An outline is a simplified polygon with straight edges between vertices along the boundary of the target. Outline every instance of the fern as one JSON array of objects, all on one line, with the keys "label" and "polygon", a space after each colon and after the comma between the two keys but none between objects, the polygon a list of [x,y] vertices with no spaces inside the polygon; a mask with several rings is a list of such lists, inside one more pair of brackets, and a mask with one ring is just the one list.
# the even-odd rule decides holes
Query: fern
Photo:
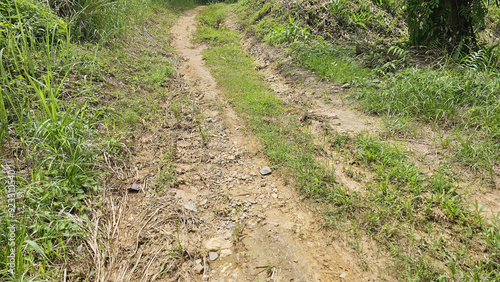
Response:
[{"label": "fern", "polygon": [[393,46],[389,48],[388,53],[396,56],[401,59],[405,60],[408,57],[409,53],[409,52],[405,50],[398,46]]},{"label": "fern", "polygon": [[462,68],[474,71],[488,71],[493,70],[498,68],[498,59],[494,53],[494,49],[498,46],[496,45],[486,49],[481,49],[475,52],[473,52],[468,55],[461,60],[460,64]]}]

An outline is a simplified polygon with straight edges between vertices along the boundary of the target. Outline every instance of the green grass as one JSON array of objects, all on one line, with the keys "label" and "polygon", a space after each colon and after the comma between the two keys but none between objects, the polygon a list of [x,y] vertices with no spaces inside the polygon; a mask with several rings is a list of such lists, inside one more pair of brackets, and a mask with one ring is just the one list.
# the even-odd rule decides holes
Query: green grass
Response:
[{"label": "green grass", "polygon": [[[119,164],[127,159],[130,149],[123,141],[124,136],[130,136],[137,124],[153,120],[161,125],[159,101],[170,94],[160,90],[176,75],[171,58],[165,52],[172,51],[165,41],[159,46],[148,46],[150,41],[141,42],[139,57],[122,51],[123,46],[131,46],[129,38],[120,33],[125,28],[138,28],[130,24],[132,20],[137,26],[148,21],[150,29],[155,13],[168,13],[168,19],[153,27],[155,32],[161,30],[162,39],[167,38],[166,29],[177,15],[167,11],[158,3],[134,1],[124,2],[92,2],[98,6],[80,11],[79,15],[64,20],[87,24],[79,19],[108,21],[103,27],[102,22],[87,25],[92,36],[71,34],[68,23],[59,18],[46,7],[38,9],[34,2],[20,1],[32,5],[29,14],[10,8],[10,13],[19,11],[15,28],[1,29],[0,74],[0,133],[2,166],[0,170],[0,242],[10,242],[10,227],[16,227],[13,244],[0,244],[0,280],[20,281],[28,279],[54,281],[62,280],[64,268],[68,270],[68,277],[78,279],[80,274],[92,281],[93,273],[78,273],[82,269],[95,267],[87,251],[88,230],[96,230],[91,221],[94,211],[89,209],[90,198],[98,197],[101,183],[109,171],[103,157]],[[5,188],[12,183],[10,169],[14,170],[13,184],[17,194],[14,218],[9,217],[9,194]],[[103,80],[114,75],[120,80],[122,86],[110,92]],[[73,43],[71,39],[92,40],[91,45],[85,42]],[[9,255],[15,255],[12,273]],[[55,29],[54,23],[65,23]],[[144,95],[148,90],[155,94]],[[99,13],[108,13],[103,18]],[[3,13],[0,20],[5,21]]]},{"label": "green grass", "polygon": [[[442,280],[478,280],[499,279],[498,262],[499,242],[494,230],[498,228],[498,222],[487,222],[477,205],[475,210],[469,210],[465,195],[456,184],[458,177],[449,167],[442,165],[431,175],[425,174],[413,158],[414,153],[405,148],[403,144],[385,141],[363,133],[354,136],[344,133],[333,133],[325,137],[347,172],[365,184],[361,191],[348,191],[333,175],[333,168],[320,165],[317,160],[323,157],[319,148],[320,141],[305,128],[299,125],[288,105],[276,98],[254,67],[253,58],[242,50],[238,40],[239,32],[208,26],[199,29],[197,36],[201,41],[208,28],[211,34],[234,32],[235,39],[228,41],[212,36],[211,48],[205,51],[204,57],[221,89],[234,107],[248,122],[274,166],[282,168],[297,188],[313,201],[321,204],[317,209],[325,211],[326,225],[348,234],[350,242],[355,249],[359,249],[361,236],[367,236],[376,242],[378,247],[391,255],[393,261],[385,266],[391,276],[399,280],[421,281]],[[360,68],[355,59],[341,59],[342,55],[351,51],[329,45],[302,50],[305,54],[299,61],[306,62],[323,76],[336,80],[341,75],[339,82],[357,82],[362,89],[373,89],[375,94],[373,71]],[[221,12],[215,9],[229,9],[220,5],[206,10],[204,18],[217,17]],[[394,126],[396,132],[406,125],[411,113],[402,112],[400,124]],[[464,106],[469,99],[457,93],[456,100]],[[333,62],[341,62],[339,70],[327,65]],[[369,172],[370,178],[362,173],[354,173],[353,168]],[[472,145],[471,149],[485,156],[480,149]],[[487,100],[493,98],[487,95],[482,98]],[[405,96],[403,103],[410,99]],[[386,103],[385,99],[376,103]],[[471,90],[475,87],[471,82]]]},{"label": "green grass", "polygon": [[439,70],[416,68],[410,68],[399,72],[385,81],[380,88],[366,87],[358,90],[357,98],[365,111],[369,113],[387,115],[392,119],[407,119],[435,124],[445,128],[458,130],[457,139],[458,145],[450,148],[454,151],[455,159],[476,169],[486,171],[490,179],[494,179],[493,167],[500,162],[500,103],[499,74],[477,71],[470,71],[466,69],[450,70],[445,69]]},{"label": "green grass", "polygon": [[305,43],[297,42],[292,46],[291,53],[294,59],[301,65],[313,71],[322,77],[341,84],[362,85],[368,85],[379,80],[375,71],[364,67],[362,63],[358,59],[354,58],[354,48],[337,46],[326,43]]},{"label": "green grass", "polygon": [[[500,163],[499,127],[500,123],[500,104],[498,72],[498,48],[488,46],[463,58],[445,58],[441,64],[423,66],[407,51],[400,47],[406,38],[395,30],[387,31],[381,21],[379,8],[387,11],[386,20],[401,22],[401,12],[397,11],[398,4],[393,1],[366,1],[351,2],[340,0],[332,1],[322,8],[308,6],[308,2],[284,5],[272,0],[260,5],[261,0],[244,0],[237,4],[236,10],[247,30],[271,45],[283,46],[295,63],[314,72],[323,78],[353,89],[347,96],[356,98],[361,108],[367,113],[382,116],[387,137],[405,137],[417,135],[422,124],[429,124],[439,131],[458,132],[447,149],[452,157],[449,161],[468,166],[495,187],[495,169]],[[347,39],[327,32],[331,29],[349,35]],[[325,17],[316,20],[307,11],[316,11]],[[367,38],[360,38],[356,32],[360,30],[367,34]],[[324,18],[333,23],[328,27],[321,27],[325,22]],[[366,15],[354,21],[354,14]],[[380,7],[374,9],[373,4]]]},{"label": "green grass", "polygon": [[[263,77],[255,71],[252,58],[243,51],[239,42],[240,35],[236,32],[222,28],[218,29],[210,26],[198,29],[197,38],[203,38],[207,29],[211,29],[210,33],[232,33],[232,42],[224,43],[228,38],[213,43],[214,48],[209,49],[204,53],[204,57],[211,69],[213,75],[218,81],[220,86],[232,105],[242,113],[247,120],[261,142],[275,167],[282,167],[289,172],[299,188],[303,191],[320,200],[322,195],[334,198],[331,194],[331,188],[337,185],[334,176],[327,170],[317,165],[313,157],[313,152],[317,150],[316,146],[310,142],[313,137],[296,123],[294,116],[287,117],[283,103],[275,96],[264,82]],[[202,17],[211,17],[210,12],[216,9],[206,9]],[[224,9],[228,6],[218,5],[217,9]],[[217,12],[213,17],[219,17]]]}]

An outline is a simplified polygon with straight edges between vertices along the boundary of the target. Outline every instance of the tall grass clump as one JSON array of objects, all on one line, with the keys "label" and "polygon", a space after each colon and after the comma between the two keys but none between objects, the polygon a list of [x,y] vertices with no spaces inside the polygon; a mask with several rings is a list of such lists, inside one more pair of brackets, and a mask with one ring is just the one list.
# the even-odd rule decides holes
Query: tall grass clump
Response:
[{"label": "tall grass clump", "polygon": [[[500,160],[500,75],[485,68],[476,70],[471,70],[463,68],[455,69],[444,68],[437,70],[430,68],[413,67],[401,71],[390,77],[378,88],[365,88],[359,89],[357,96],[364,110],[374,114],[386,114],[394,118],[401,117],[409,117],[413,120],[426,122],[439,125],[451,129],[458,130],[460,148],[455,152],[458,160],[474,167],[481,167],[487,170],[491,178],[494,178],[493,168]],[[467,137],[463,136],[465,131]]]},{"label": "tall grass clump", "polygon": [[[88,41],[89,40],[95,41],[115,35],[124,31],[128,23],[129,17],[127,14],[127,8],[135,4],[140,1],[130,1],[130,2],[110,0],[48,0],[47,2],[56,14],[70,23],[72,36],[75,39]],[[141,11],[138,4],[137,9],[133,9],[135,14]],[[147,3],[139,3],[144,5]]]},{"label": "tall grass clump", "polygon": [[[77,248],[84,245],[87,211],[83,200],[99,187],[99,179],[97,151],[99,147],[95,127],[98,115],[86,111],[86,103],[76,99],[82,89],[65,89],[73,65],[72,61],[75,50],[69,41],[70,33],[68,25],[47,7],[39,2],[22,0],[2,2],[0,54],[0,122],[1,151],[0,184],[1,188],[0,215],[0,280],[18,281],[30,278],[40,280],[58,280],[64,266],[70,274],[74,270],[66,264],[77,256]],[[13,186],[15,198],[7,189]]]}]

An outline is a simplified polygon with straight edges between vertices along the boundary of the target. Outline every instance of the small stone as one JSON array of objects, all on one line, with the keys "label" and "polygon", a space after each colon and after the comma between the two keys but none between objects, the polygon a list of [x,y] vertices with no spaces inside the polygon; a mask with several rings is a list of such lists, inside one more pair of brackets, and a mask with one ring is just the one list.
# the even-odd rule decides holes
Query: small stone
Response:
[{"label": "small stone", "polygon": [[195,262],[195,264],[201,264],[202,262],[202,260],[201,259],[197,259]]},{"label": "small stone", "polygon": [[202,280],[204,281],[208,281],[210,278],[211,277],[207,275],[203,275]]},{"label": "small stone", "polygon": [[232,253],[233,252],[229,249],[225,249],[221,251],[220,257],[223,258],[231,255]]},{"label": "small stone", "polygon": [[278,196],[277,194],[273,193],[271,196],[276,199]]},{"label": "small stone", "polygon": [[219,238],[215,237],[217,238],[212,238],[205,242],[204,247],[209,251],[218,251],[221,249],[226,249],[231,248],[232,244],[231,241],[225,240],[223,238]]},{"label": "small stone", "polygon": [[217,259],[218,258],[218,254],[215,252],[209,252],[209,257],[210,261],[213,261]]},{"label": "small stone", "polygon": [[196,212],[198,211],[196,205],[195,206],[194,202],[191,201],[189,202],[185,204],[184,203],[184,208],[186,208],[188,210]]},{"label": "small stone", "polygon": [[141,191],[141,185],[139,183],[135,182],[134,182],[131,187],[132,188],[127,189],[129,190],[129,192],[137,193]]},{"label": "small stone", "polygon": [[234,230],[236,229],[236,225],[235,225],[232,223],[228,223],[226,227],[229,229]]},{"label": "small stone", "polygon": [[231,156],[233,155],[227,157],[227,159],[231,161],[234,161],[235,160],[235,156]]},{"label": "small stone", "polygon": [[204,268],[201,264],[198,264],[192,269],[196,272],[194,273],[201,274],[203,272]]},{"label": "small stone", "polygon": [[313,245],[313,243],[311,242],[307,242],[307,245],[310,247],[314,246]]},{"label": "small stone", "polygon": [[346,272],[342,272],[342,274],[340,274],[340,278],[344,278],[347,277],[347,273]]},{"label": "small stone", "polygon": [[267,166],[265,167],[263,167],[260,171],[261,175],[267,175],[271,174],[271,169]]}]

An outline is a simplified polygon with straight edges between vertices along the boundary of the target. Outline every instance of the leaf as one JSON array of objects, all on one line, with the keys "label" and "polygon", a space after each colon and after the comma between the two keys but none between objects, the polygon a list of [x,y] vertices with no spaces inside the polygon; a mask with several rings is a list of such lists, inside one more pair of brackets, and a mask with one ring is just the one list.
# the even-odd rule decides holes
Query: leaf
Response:
[{"label": "leaf", "polygon": [[25,240],[25,243],[29,245],[43,257],[48,261],[51,262],[45,254],[44,252],[39,245],[35,242],[31,240]]}]

